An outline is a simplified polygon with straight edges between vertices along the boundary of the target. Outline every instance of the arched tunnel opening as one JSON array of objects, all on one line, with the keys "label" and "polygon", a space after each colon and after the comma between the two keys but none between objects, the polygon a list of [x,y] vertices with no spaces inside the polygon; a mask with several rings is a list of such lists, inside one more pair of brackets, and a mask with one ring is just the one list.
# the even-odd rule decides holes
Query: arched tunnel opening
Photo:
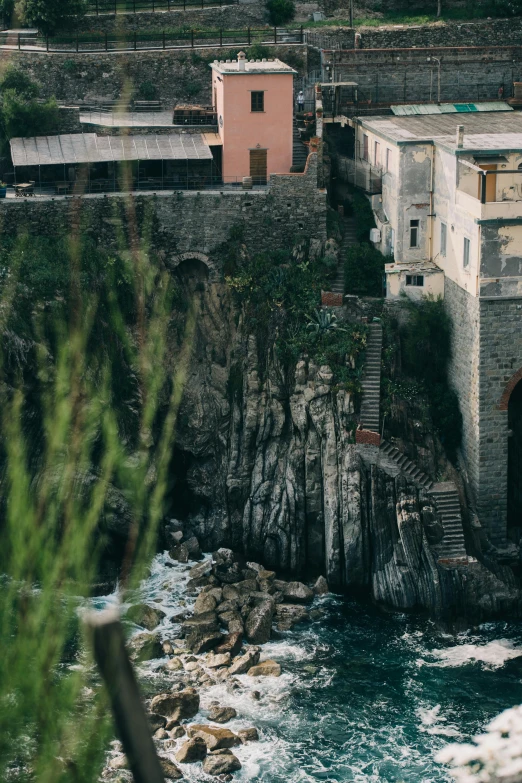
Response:
[{"label": "arched tunnel opening", "polygon": [[508,449],[508,526],[510,533],[518,539],[522,533],[522,381],[518,382],[510,396],[508,408],[508,426],[509,430]]}]

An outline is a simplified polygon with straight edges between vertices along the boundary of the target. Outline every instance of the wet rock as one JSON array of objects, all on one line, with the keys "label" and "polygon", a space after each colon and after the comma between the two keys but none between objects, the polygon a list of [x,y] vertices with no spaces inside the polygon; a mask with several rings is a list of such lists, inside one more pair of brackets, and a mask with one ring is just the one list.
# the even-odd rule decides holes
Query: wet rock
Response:
[{"label": "wet rock", "polygon": [[182,623],[189,615],[188,611],[184,609],[184,611],[178,613],[172,616],[171,617],[170,621],[173,623]]},{"label": "wet rock", "polygon": [[241,740],[238,736],[228,729],[201,724],[194,724],[187,727],[187,735],[192,738],[197,736],[203,738],[209,751],[226,748],[230,748],[241,744]]},{"label": "wet rock", "polygon": [[167,731],[163,728],[159,728],[153,735],[155,739],[159,739],[160,740],[169,738],[169,735]]},{"label": "wet rock", "polygon": [[327,581],[324,576],[319,576],[315,583],[313,588],[313,592],[317,595],[324,595],[329,593],[329,587]]},{"label": "wet rock", "polygon": [[225,612],[219,615],[221,621],[227,628],[230,633],[243,633],[244,626],[243,621],[241,614],[236,610]]},{"label": "wet rock", "polygon": [[181,543],[173,547],[169,550],[169,555],[172,559],[177,561],[181,563],[188,563],[189,557],[189,552],[185,544]]},{"label": "wet rock", "polygon": [[218,668],[224,666],[228,666],[231,660],[230,653],[226,653],[211,655],[205,664],[210,668]]},{"label": "wet rock", "polygon": [[164,654],[167,655],[172,655],[174,651],[174,649],[170,641],[164,641],[162,644],[162,649]]},{"label": "wet rock", "polygon": [[[215,706],[210,709],[208,716],[208,719],[216,723],[225,723],[231,720],[237,716],[237,712],[234,708],[230,707]],[[237,736],[240,736],[239,732]]]},{"label": "wet rock", "polygon": [[297,604],[281,604],[276,607],[276,628],[281,631],[289,630],[294,626],[300,623],[308,621],[310,617],[309,613],[304,606]]},{"label": "wet rock", "polygon": [[184,742],[175,757],[178,762],[183,763],[191,763],[203,760],[207,754],[207,745],[202,737],[197,736]]},{"label": "wet rock", "polygon": [[186,732],[184,728],[181,726],[176,726],[173,728],[168,732],[171,739],[175,740],[185,736]]},{"label": "wet rock", "polygon": [[245,633],[247,638],[251,643],[258,644],[263,644],[269,641],[270,637],[272,622],[274,611],[274,602],[266,600],[254,607],[249,613],[245,623]]},{"label": "wet rock", "polygon": [[193,560],[197,560],[201,559],[202,555],[198,539],[194,535],[183,542],[188,552],[189,559]]},{"label": "wet rock", "polygon": [[153,733],[158,730],[165,727],[167,722],[165,717],[157,713],[149,713],[147,717],[148,717],[148,721],[150,726]]},{"label": "wet rock", "polygon": [[216,612],[212,611],[208,611],[193,616],[184,621],[182,625],[182,632],[187,634],[196,629],[202,632],[207,632],[217,630],[219,626]]},{"label": "wet rock", "polygon": [[132,637],[127,643],[129,651],[130,657],[137,662],[142,662],[162,657],[163,655],[162,642],[159,634],[140,633]]},{"label": "wet rock", "polygon": [[210,559],[191,567],[189,574],[190,580],[195,580],[201,578],[210,576],[212,568],[212,563]]},{"label": "wet rock", "polygon": [[237,589],[239,596],[245,596],[254,593],[258,593],[258,587],[257,580],[244,580],[239,582],[235,584],[235,588]]},{"label": "wet rock", "polygon": [[221,587],[213,586],[210,585],[203,588],[202,593],[208,593],[215,598],[217,604],[221,603],[223,599],[223,591]]},{"label": "wet rock", "polygon": [[228,601],[234,600],[239,598],[239,592],[235,585],[223,585],[222,592],[223,600]]},{"label": "wet rock", "polygon": [[179,722],[180,721],[176,720],[169,719],[166,723],[165,727],[167,731],[171,731],[175,727],[179,726]]},{"label": "wet rock", "polygon": [[237,733],[241,740],[243,744],[253,741],[259,741],[259,735],[258,730],[254,727],[251,728],[241,729]]},{"label": "wet rock", "polygon": [[167,535],[167,539],[171,547],[178,545],[183,541],[184,534],[180,529],[176,531],[169,531]]},{"label": "wet rock", "polygon": [[165,777],[172,780],[177,780],[183,777],[183,774],[179,768],[172,762],[168,759],[160,756],[159,760],[162,771]]},{"label": "wet rock", "polygon": [[243,674],[249,671],[250,668],[259,662],[260,653],[257,651],[247,651],[244,655],[236,658],[229,668],[229,672],[231,676],[236,675]]},{"label": "wet rock", "polygon": [[283,592],[286,601],[297,603],[309,603],[313,601],[314,593],[309,587],[300,582],[290,582],[285,585]]},{"label": "wet rock", "polygon": [[234,633],[230,633],[224,636],[223,640],[215,649],[215,654],[229,653],[231,658],[235,657],[240,652],[242,644],[243,636],[242,632],[236,632]]},{"label": "wet rock", "polygon": [[201,592],[196,601],[194,607],[194,615],[198,615],[210,613],[214,612],[217,606],[217,601],[215,597],[209,592]]},{"label": "wet rock", "polygon": [[165,662],[162,668],[166,671],[179,671],[183,669],[183,665],[181,661],[177,657],[173,657]]},{"label": "wet rock", "polygon": [[160,694],[153,698],[151,704],[151,709],[156,712],[170,719],[175,720],[187,719],[195,716],[199,710],[200,699],[198,693],[192,688],[188,688],[179,692],[167,694],[167,693]]},{"label": "wet rock", "polygon": [[223,634],[218,631],[207,633],[203,633],[195,629],[187,638],[187,644],[194,653],[199,654],[205,653],[219,645],[223,639]]},{"label": "wet rock", "polygon": [[221,583],[228,584],[232,584],[240,582],[243,580],[243,575],[240,567],[238,563],[233,563],[230,567],[220,566],[214,566],[212,572]]},{"label": "wet rock", "polygon": [[236,771],[241,769],[241,764],[238,758],[233,753],[220,753],[216,754],[208,755],[203,762],[203,771],[209,775],[216,776]]},{"label": "wet rock", "polygon": [[261,662],[258,664],[250,668],[248,672],[249,676],[257,677],[260,676],[271,676],[276,677],[280,676],[281,672],[281,665],[274,661],[269,659]]},{"label": "wet rock", "polygon": [[235,599],[224,601],[219,604],[216,611],[220,616],[228,612],[234,612],[238,610],[240,605],[239,597]]},{"label": "wet rock", "polygon": [[235,563],[237,559],[235,553],[230,549],[222,547],[215,551],[212,555],[212,559],[215,565],[220,566],[228,567]]}]

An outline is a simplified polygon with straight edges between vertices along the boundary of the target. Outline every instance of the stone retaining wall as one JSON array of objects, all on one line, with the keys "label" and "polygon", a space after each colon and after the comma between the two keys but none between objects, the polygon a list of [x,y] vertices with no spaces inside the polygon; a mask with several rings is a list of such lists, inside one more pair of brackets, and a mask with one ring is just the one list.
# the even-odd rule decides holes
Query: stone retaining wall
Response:
[{"label": "stone retaining wall", "polygon": [[268,16],[263,3],[241,3],[237,4],[202,8],[196,7],[151,13],[144,12],[124,14],[89,15],[82,21],[82,28],[86,31],[111,33],[116,31],[120,33],[137,31],[158,30],[186,27],[224,29],[241,29],[249,26],[258,27],[267,24]]},{"label": "stone retaining wall", "polygon": [[408,26],[381,28],[358,28],[362,48],[400,48],[442,46],[446,47],[485,46],[520,44],[522,33],[522,19],[517,17],[512,19],[484,20],[473,22],[461,22],[441,23],[419,26]]},{"label": "stone retaining wall", "polygon": [[[194,50],[165,50],[112,53],[48,53],[1,50],[0,55],[0,68],[8,62],[15,64],[32,77],[40,82],[42,97],[53,96],[68,103],[91,103],[97,100],[114,100],[126,94],[129,98],[140,93],[140,85],[151,85],[156,88],[157,96],[170,106],[178,102],[202,103],[207,104],[211,102],[211,74],[209,63],[216,59],[229,59],[235,54],[235,50],[220,47]],[[297,45],[270,47],[270,54],[297,68],[302,75],[307,72],[307,51],[305,46]]]},{"label": "stone retaining wall", "polygon": [[261,191],[189,191],[130,194],[92,195],[87,196],[25,199],[6,199],[0,202],[0,229],[5,234],[26,233],[54,237],[69,233],[72,225],[81,223],[83,232],[105,247],[120,247],[122,230],[125,237],[130,216],[136,219],[137,236],[150,236],[152,249],[160,253],[168,264],[175,266],[183,254],[197,253],[210,258],[210,268],[217,276],[221,273],[213,264],[212,254],[230,238],[231,229],[241,226],[245,244],[253,251],[291,248],[298,241],[313,241],[316,246],[326,240],[326,191],[317,188],[317,155],[310,155],[305,174],[271,176],[269,189]]}]

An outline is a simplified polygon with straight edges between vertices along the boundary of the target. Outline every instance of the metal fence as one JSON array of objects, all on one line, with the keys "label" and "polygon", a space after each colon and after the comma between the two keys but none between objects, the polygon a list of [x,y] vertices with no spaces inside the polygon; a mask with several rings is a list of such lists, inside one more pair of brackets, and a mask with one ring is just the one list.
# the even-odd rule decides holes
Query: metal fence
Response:
[{"label": "metal fence", "polygon": [[[133,178],[129,181],[117,177],[92,179],[78,179],[73,182],[46,181],[16,184],[14,173],[7,173],[2,176],[7,183],[7,198],[37,198],[41,197],[54,198],[61,196],[81,196],[89,194],[156,192],[165,191],[235,191],[246,188],[242,177],[214,175],[195,175],[187,172],[186,176],[182,175],[143,178],[139,180]],[[253,178],[253,185],[247,188],[256,190],[268,188],[267,180]]]},{"label": "metal fence", "polygon": [[377,194],[382,192],[382,179],[384,172],[382,166],[372,166],[369,162],[357,157],[353,158],[340,155],[335,158],[336,172],[338,177],[342,180],[362,189],[369,194]]},{"label": "metal fence", "polygon": [[169,11],[175,9],[183,9],[195,7],[199,8],[238,4],[240,0],[89,0],[87,7],[87,13],[91,15],[118,14],[124,14],[144,12],[160,12]]},{"label": "metal fence", "polygon": [[76,52],[156,50],[235,46],[249,46],[255,43],[269,45],[296,43],[304,43],[304,28],[292,30],[277,27],[256,29],[249,27],[238,30],[222,30],[209,31],[190,29],[183,29],[173,32],[152,33],[140,32],[128,33],[61,35],[51,37],[35,36],[27,36],[22,33],[14,34],[0,33],[0,46],[27,51]]}]

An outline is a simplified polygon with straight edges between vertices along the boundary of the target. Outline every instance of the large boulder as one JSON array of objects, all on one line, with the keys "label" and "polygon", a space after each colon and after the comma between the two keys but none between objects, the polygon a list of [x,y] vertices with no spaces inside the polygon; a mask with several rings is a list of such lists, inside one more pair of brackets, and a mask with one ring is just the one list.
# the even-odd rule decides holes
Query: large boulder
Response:
[{"label": "large boulder", "polygon": [[194,631],[186,638],[187,646],[196,654],[201,654],[211,650],[221,643],[223,639],[223,635],[220,631],[202,632],[195,628]]},{"label": "large boulder", "polygon": [[329,593],[329,587],[327,581],[324,576],[319,576],[316,581],[313,588],[313,592],[317,595],[324,595]]},{"label": "large boulder", "polygon": [[175,759],[181,763],[191,763],[201,761],[207,756],[207,747],[203,738],[196,735],[195,737],[184,742],[176,754]]},{"label": "large boulder", "polygon": [[165,778],[172,780],[177,780],[182,778],[183,774],[176,765],[167,758],[159,756],[159,760],[161,769]]},{"label": "large boulder", "polygon": [[203,771],[207,774],[213,776],[218,776],[230,773],[241,769],[241,764],[238,758],[230,751],[228,752],[211,754],[206,757],[203,763]]},{"label": "large boulder", "polygon": [[200,560],[202,556],[200,547],[198,539],[194,536],[192,536],[183,542],[188,552],[190,560]]},{"label": "large boulder", "polygon": [[221,643],[215,648],[214,652],[217,654],[229,653],[232,659],[240,652],[242,644],[243,636],[242,632],[236,632],[225,635]]},{"label": "large boulder", "polygon": [[172,720],[179,720],[193,718],[199,710],[200,701],[199,694],[192,687],[187,689],[174,693],[163,693],[156,696],[152,699],[151,706],[151,710]]},{"label": "large boulder", "polygon": [[279,604],[276,608],[276,624],[277,630],[283,631],[290,630],[293,626],[310,619],[309,613],[303,605],[297,604]]},{"label": "large boulder", "polygon": [[217,601],[215,597],[209,592],[203,592],[199,594],[194,605],[194,615],[200,615],[214,612],[217,606]]},{"label": "large boulder", "polygon": [[141,633],[132,637],[127,643],[127,645],[131,659],[137,662],[142,662],[162,657],[163,653],[162,643],[159,633],[153,634],[145,633]]},{"label": "large boulder", "polygon": [[177,561],[181,563],[188,563],[189,557],[189,552],[186,545],[182,543],[172,547],[169,551],[169,555],[172,559]]},{"label": "large boulder", "polygon": [[151,728],[152,732],[156,732],[157,730],[165,727],[166,723],[166,718],[158,713],[149,713],[148,717],[148,721]]},{"label": "large boulder", "polygon": [[212,611],[208,611],[193,616],[185,620],[182,625],[182,629],[183,633],[187,634],[191,633],[195,629],[201,632],[208,632],[220,629],[216,612]]},{"label": "large boulder", "polygon": [[163,611],[145,604],[138,604],[129,608],[126,614],[126,619],[149,630],[155,629],[165,617],[166,615]]},{"label": "large boulder", "polygon": [[249,676],[257,677],[260,676],[272,676],[276,677],[280,676],[281,672],[281,668],[280,664],[274,661],[269,659],[261,662],[256,665],[251,667],[248,672]]},{"label": "large boulder", "polygon": [[201,724],[194,724],[187,727],[187,733],[190,738],[199,737],[203,738],[209,751],[225,748],[230,748],[241,744],[240,738],[229,729]]},{"label": "large boulder", "polygon": [[242,729],[237,732],[243,744],[252,741],[259,741],[259,735],[258,730],[254,727]]},{"label": "large boulder", "polygon": [[229,672],[231,676],[247,673],[252,666],[256,665],[259,661],[260,653],[256,650],[248,650],[244,655],[236,658],[229,668]]},{"label": "large boulder", "polygon": [[208,559],[192,567],[189,572],[189,576],[191,580],[201,579],[199,578],[207,577],[211,574],[212,566],[212,561]]},{"label": "large boulder", "polygon": [[211,708],[207,718],[213,722],[222,724],[228,722],[237,716],[237,712],[234,708],[230,707],[224,707],[217,705],[212,707]]},{"label": "large boulder", "polygon": [[270,640],[273,614],[274,614],[274,603],[269,600],[261,602],[250,611],[246,619],[245,626],[245,633],[248,640],[254,644],[264,644]]},{"label": "large boulder", "polygon": [[314,598],[314,592],[307,586],[300,582],[290,582],[285,584],[283,592],[286,601],[294,603],[311,603]]}]

